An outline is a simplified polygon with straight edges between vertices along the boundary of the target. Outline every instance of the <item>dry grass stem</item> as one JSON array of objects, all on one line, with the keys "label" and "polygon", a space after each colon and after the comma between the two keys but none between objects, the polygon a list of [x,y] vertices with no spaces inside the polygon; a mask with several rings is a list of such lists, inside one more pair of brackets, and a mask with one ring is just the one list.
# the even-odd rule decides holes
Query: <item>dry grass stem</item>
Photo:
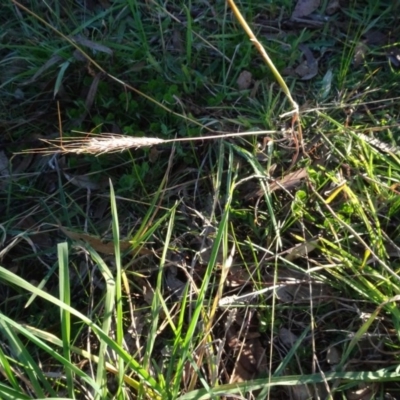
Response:
[{"label": "dry grass stem", "polygon": [[132,148],[146,147],[163,143],[166,141],[162,139],[145,137],[133,137],[104,133],[93,137],[89,137],[83,138],[73,137],[65,139],[47,140],[41,139],[42,141],[51,145],[51,149],[39,149],[39,152],[44,153],[64,153],[87,154],[93,154],[98,155],[108,153],[122,152],[127,149]]},{"label": "dry grass stem", "polygon": [[40,139],[41,141],[50,145],[50,148],[40,148],[32,150],[26,150],[25,153],[36,152],[34,153],[49,154],[59,153],[66,154],[68,153],[102,155],[100,154],[121,152],[132,148],[149,147],[154,145],[163,144],[174,142],[191,141],[218,139],[241,136],[258,135],[273,135],[282,132],[276,131],[250,131],[252,132],[230,133],[189,138],[179,138],[166,140],[152,137],[139,137],[127,136],[111,133],[102,133],[98,134],[84,133],[86,137],[75,137],[52,139]]}]

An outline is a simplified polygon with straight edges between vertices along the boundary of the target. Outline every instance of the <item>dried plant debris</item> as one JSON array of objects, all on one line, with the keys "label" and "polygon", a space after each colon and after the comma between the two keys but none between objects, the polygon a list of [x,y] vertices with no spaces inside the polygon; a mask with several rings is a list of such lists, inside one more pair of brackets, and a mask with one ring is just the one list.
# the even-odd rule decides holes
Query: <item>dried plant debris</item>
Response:
[{"label": "dried plant debris", "polygon": [[99,134],[80,132],[76,132],[85,135],[80,137],[70,137],[54,139],[46,139],[40,138],[41,141],[49,145],[49,148],[37,148],[24,151],[21,153],[30,153],[51,154],[60,153],[65,154],[69,153],[80,154],[88,154],[99,155],[109,153],[123,152],[128,149],[146,147],[150,147],[156,145],[177,142],[184,142],[210,140],[253,135],[273,135],[281,132],[268,130],[270,131],[256,131],[233,133],[214,132],[216,135],[211,135],[188,138],[179,138],[166,140],[153,137],[140,137],[128,136],[115,133],[99,133]]},{"label": "dried plant debris", "polygon": [[52,140],[40,139],[45,143],[50,144],[51,148],[49,149],[36,149],[35,152],[50,153],[64,153],[87,154],[101,155],[107,153],[121,152],[131,148],[147,147],[167,142],[169,142],[162,139],[143,137],[135,137],[118,135],[111,133],[104,133],[97,135],[91,134],[84,138],[78,137],[74,137],[64,138],[60,140]]},{"label": "dried plant debris", "polygon": [[[302,168],[298,170],[291,172],[279,179],[272,181],[269,185],[269,189],[271,192],[276,191],[281,189],[284,190],[289,190],[298,186],[308,175],[306,168]],[[261,189],[256,192],[250,193],[245,196],[246,200],[262,196],[265,190]]]},{"label": "dried plant debris", "polygon": [[393,146],[381,141],[378,139],[360,133],[356,133],[357,136],[364,141],[378,149],[385,153],[389,153],[398,154],[400,153],[400,147],[398,146]]},{"label": "dried plant debris", "polygon": [[296,74],[303,80],[309,80],[315,77],[318,73],[318,60],[314,56],[312,52],[308,46],[304,44],[300,44],[299,49],[303,52],[305,59],[299,64],[295,70]]},{"label": "dried plant debris", "polygon": [[296,4],[295,8],[292,14],[291,18],[294,19],[306,17],[308,16],[315,11],[316,11],[320,4],[320,0],[298,0]]},{"label": "dried plant debris", "polygon": [[252,82],[252,74],[248,71],[245,70],[241,72],[237,80],[237,85],[239,90],[244,90],[248,89],[251,86]]}]

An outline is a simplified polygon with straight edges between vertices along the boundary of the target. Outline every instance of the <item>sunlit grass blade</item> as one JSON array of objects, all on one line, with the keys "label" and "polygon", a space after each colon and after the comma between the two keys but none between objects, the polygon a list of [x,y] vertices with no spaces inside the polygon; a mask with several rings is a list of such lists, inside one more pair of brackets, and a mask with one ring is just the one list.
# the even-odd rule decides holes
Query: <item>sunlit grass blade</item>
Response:
[{"label": "sunlit grass blade", "polygon": [[[68,245],[66,242],[58,244],[59,281],[60,301],[69,306],[71,305],[70,280],[68,254]],[[71,361],[71,353],[70,349],[71,341],[71,322],[70,313],[64,309],[60,309],[61,327],[63,346],[63,354],[65,359],[70,363]],[[71,398],[75,398],[74,389],[74,377],[71,368],[66,368],[65,370],[68,394]]]},{"label": "sunlit grass blade", "polygon": [[[106,289],[104,301],[104,308],[102,326],[102,331],[107,337],[110,333],[112,324],[113,314],[115,310],[115,280],[112,273],[104,261],[95,250],[88,246],[86,246],[91,256],[100,270],[106,283]],[[98,393],[95,398],[99,400],[108,396],[106,372],[105,366],[107,359],[110,355],[111,349],[106,341],[100,339],[100,345],[98,357],[100,358],[97,366],[96,381],[99,386],[103,388],[102,394]],[[113,341],[112,349],[118,347],[122,352],[122,347],[117,343]]]},{"label": "sunlit grass blade", "polygon": [[17,389],[13,388],[12,388],[1,382],[0,383],[0,393],[2,394],[2,398],[5,400],[16,400],[14,399],[24,400],[31,399],[31,396],[26,395],[22,392]]},{"label": "sunlit grass blade", "polygon": [[[123,309],[122,286],[122,272],[121,257],[120,244],[119,223],[117,207],[113,185],[110,179],[110,196],[112,219],[112,226],[115,257],[116,274],[115,279],[115,294],[116,316],[115,326],[116,344],[121,347],[123,346],[124,331],[123,328]],[[123,397],[122,391],[123,387],[123,382],[125,370],[124,362],[122,358],[118,357],[117,363],[118,367],[118,392],[117,397],[121,400]]]},{"label": "sunlit grass blade", "polygon": [[[192,315],[186,334],[183,338],[182,343],[182,355],[176,368],[176,379],[173,383],[173,393],[179,393],[180,382],[180,378],[182,375],[184,366],[188,357],[190,350],[194,345],[193,340],[196,336],[197,327],[206,302],[206,295],[212,276],[212,272],[216,266],[220,247],[224,236],[227,225],[229,220],[230,206],[232,199],[233,192],[231,190],[227,195],[223,213],[220,222],[217,227],[216,235],[214,239],[209,260],[207,266],[199,292],[193,306]],[[223,143],[219,144],[223,149]],[[206,340],[207,336],[201,338]],[[202,321],[203,324],[208,322],[206,321]]]},{"label": "sunlit grass blade", "polygon": [[177,400],[200,400],[213,399],[218,396],[237,395],[241,395],[244,393],[252,392],[270,387],[283,386],[291,386],[329,382],[337,380],[341,380],[345,382],[358,382],[362,383],[373,382],[397,382],[400,378],[400,373],[392,368],[386,368],[375,371],[347,372],[327,372],[323,374],[303,375],[295,375],[280,377],[272,377],[269,381],[265,378],[230,384],[225,384],[215,388],[209,389],[198,389],[178,397]]},{"label": "sunlit grass blade", "polygon": [[[35,334],[39,331],[35,330],[31,330],[28,326],[26,328],[20,324],[1,314],[0,315],[0,319],[9,325],[14,331],[19,333],[24,336],[33,344],[37,346],[44,351],[50,356],[56,360],[67,369],[69,369],[92,388],[97,392],[100,392],[100,388],[93,379],[92,379],[83,371],[71,362],[63,357],[48,344],[42,340],[40,336]],[[62,349],[63,345],[63,341],[53,336],[53,341],[49,340],[51,344],[55,344]],[[46,334],[48,340],[50,335],[51,334]]]},{"label": "sunlit grass blade", "polygon": [[2,336],[6,338],[13,352],[14,356],[18,358],[18,362],[26,374],[32,389],[37,397],[47,397],[49,393],[52,397],[57,395],[51,386],[48,380],[43,373],[42,369],[35,361],[29,351],[16,334],[10,327],[6,320],[3,317],[0,321],[0,332]]},{"label": "sunlit grass blade", "polygon": [[[150,388],[156,392],[159,392],[159,388],[157,383],[153,377],[145,370],[125,351],[120,346],[116,346],[114,341],[97,325],[87,317],[75,309],[62,302],[58,299],[33,285],[11,272],[0,266],[0,279],[4,282],[8,282],[30,292],[35,294],[40,297],[59,307],[68,311],[90,327],[99,337],[100,341],[104,342],[103,347],[108,346],[120,356],[124,359],[125,363],[137,373],[140,378],[149,385]],[[106,326],[110,321],[106,320]],[[91,255],[96,254],[93,251]],[[108,319],[111,317],[107,316]]]},{"label": "sunlit grass blade", "polygon": [[20,390],[20,387],[17,380],[15,375],[7,358],[4,352],[3,351],[2,347],[0,347],[0,366],[2,373],[6,378],[6,379],[11,385],[14,390]]}]

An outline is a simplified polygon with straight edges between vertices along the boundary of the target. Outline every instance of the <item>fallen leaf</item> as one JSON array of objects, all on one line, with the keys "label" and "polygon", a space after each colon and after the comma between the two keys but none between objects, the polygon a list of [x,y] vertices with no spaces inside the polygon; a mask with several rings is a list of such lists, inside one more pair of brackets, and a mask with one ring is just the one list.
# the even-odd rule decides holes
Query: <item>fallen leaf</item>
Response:
[{"label": "fallen leaf", "polygon": [[257,374],[259,370],[262,370],[266,367],[265,350],[261,344],[259,337],[246,338],[242,341],[238,339],[238,335],[232,326],[227,331],[226,335],[228,340],[227,343],[232,350],[237,355],[234,369],[230,378],[230,383],[235,383],[247,381],[253,378]]},{"label": "fallen leaf", "polygon": [[153,304],[154,295],[155,295],[153,287],[149,284],[147,280],[140,278],[139,283],[139,284],[135,282],[140,287],[141,285],[143,296],[144,301],[150,306]]},{"label": "fallen leaf", "polygon": [[332,15],[336,13],[339,10],[340,6],[339,0],[330,0],[327,6],[325,11],[327,15]]},{"label": "fallen leaf", "polygon": [[[69,238],[75,241],[82,241],[88,244],[95,250],[103,254],[114,254],[114,243],[111,241],[106,242],[99,238],[88,234],[75,232],[69,230],[59,225],[59,229]],[[129,242],[125,241],[120,241],[120,248],[122,252],[127,251],[133,247]]]},{"label": "fallen leaf", "polygon": [[108,185],[108,181],[107,179],[103,179],[98,182],[95,182],[90,175],[77,175],[67,174],[67,173],[63,171],[63,173],[65,177],[69,182],[78,187],[81,188],[93,190],[100,190],[106,188]]},{"label": "fallen leaf", "polygon": [[379,31],[373,30],[369,30],[368,32],[364,33],[365,40],[368,45],[383,46],[384,46],[388,43],[388,39],[387,35]]},{"label": "fallen leaf", "polygon": [[299,48],[303,53],[306,59],[295,69],[296,75],[300,76],[301,80],[310,80],[318,74],[318,60],[314,56],[312,52],[307,45],[303,44],[299,44]]},{"label": "fallen leaf", "polygon": [[149,160],[151,163],[155,163],[159,157],[159,152],[156,147],[152,147],[149,152]]},{"label": "fallen leaf", "polygon": [[94,102],[95,94],[96,96],[98,86],[103,74],[104,73],[101,72],[97,73],[92,81],[90,88],[86,97],[85,104],[86,113],[89,112]]},{"label": "fallen leaf", "polygon": [[37,246],[41,248],[47,248],[53,245],[52,238],[53,235],[48,232],[41,232],[40,228],[32,216],[28,215],[17,223],[15,226],[20,229],[27,232],[33,243]]},{"label": "fallen leaf", "polygon": [[349,400],[370,400],[374,398],[377,391],[378,386],[373,384],[374,383],[361,383],[358,385],[358,389],[350,389],[346,391],[346,398]]},{"label": "fallen leaf", "polygon": [[293,386],[288,388],[289,396],[290,400],[307,400],[313,398],[312,394],[308,386],[306,385],[295,385]]},{"label": "fallen leaf", "polygon": [[328,364],[332,365],[336,365],[340,363],[341,359],[341,356],[338,349],[334,346],[332,346],[328,348],[327,353],[327,357],[326,357]]},{"label": "fallen leaf", "polygon": [[6,179],[10,177],[9,164],[9,160],[7,156],[3,150],[1,150],[0,153],[0,175],[2,178],[6,178]]},{"label": "fallen leaf", "polygon": [[96,52],[102,52],[112,56],[113,54],[113,50],[108,47],[88,39],[81,35],[77,35],[72,38],[75,42],[91,49],[92,51]]},{"label": "fallen leaf", "polygon": [[398,47],[391,47],[388,51],[387,55],[390,62],[393,66],[397,68],[400,67],[400,48]]},{"label": "fallen leaf", "polygon": [[245,70],[241,72],[237,80],[238,89],[240,90],[244,90],[248,89],[251,85],[252,79],[252,74],[248,71]]},{"label": "fallen leaf", "polygon": [[[308,176],[307,170],[304,167],[298,170],[290,173],[281,178],[274,181],[270,184],[270,191],[272,192],[280,189],[284,189],[288,190],[292,188],[297,186],[302,180]],[[256,192],[249,193],[245,197],[246,200],[262,196],[265,190],[261,189]]]},{"label": "fallen leaf", "polygon": [[172,35],[171,43],[172,47],[172,49],[178,53],[179,54],[183,54],[184,52],[184,45],[182,37],[180,32],[178,29],[174,29]]},{"label": "fallen leaf", "polygon": [[299,258],[304,257],[305,257],[311,252],[318,246],[318,239],[316,240],[310,240],[295,246],[289,250],[287,256],[286,254],[285,259],[289,261],[293,261]]},{"label": "fallen leaf", "polygon": [[280,189],[286,189],[288,190],[292,188],[297,186],[301,181],[303,179],[307,177],[308,175],[306,168],[302,168],[298,170],[290,173],[279,179],[270,184],[270,190],[273,191]]},{"label": "fallen leaf", "polygon": [[313,305],[316,306],[320,304],[323,300],[323,295],[327,293],[327,286],[317,282],[311,282],[311,294],[310,291],[310,283],[300,283],[288,282],[287,284],[283,284],[278,288],[276,290],[276,295],[279,301],[286,303],[309,303],[312,298],[313,302]]},{"label": "fallen leaf", "polygon": [[320,102],[322,102],[326,100],[331,91],[333,76],[333,74],[332,69],[328,69],[324,76],[322,80],[320,89],[318,94],[318,98]]},{"label": "fallen leaf", "polygon": [[367,53],[368,47],[364,41],[359,41],[361,42],[357,43],[354,49],[354,53],[353,62],[354,67],[357,67],[361,65],[364,61],[366,53]]},{"label": "fallen leaf", "polygon": [[289,349],[295,344],[298,339],[298,337],[293,333],[289,330],[283,327],[279,330],[279,334],[278,336],[280,341],[285,347]]},{"label": "fallen leaf", "polygon": [[252,100],[253,99],[255,98],[259,88],[262,82],[259,80],[258,80],[254,82],[254,85],[249,96]]},{"label": "fallen leaf", "polygon": [[318,8],[320,4],[320,0],[298,0],[298,1],[293,12],[291,17],[292,19],[301,18],[307,16],[313,12]]},{"label": "fallen leaf", "polygon": [[165,280],[166,286],[171,293],[178,299],[182,299],[186,284],[186,283],[181,280],[177,278],[177,268],[174,266],[172,266],[168,268],[167,267],[164,278]]}]

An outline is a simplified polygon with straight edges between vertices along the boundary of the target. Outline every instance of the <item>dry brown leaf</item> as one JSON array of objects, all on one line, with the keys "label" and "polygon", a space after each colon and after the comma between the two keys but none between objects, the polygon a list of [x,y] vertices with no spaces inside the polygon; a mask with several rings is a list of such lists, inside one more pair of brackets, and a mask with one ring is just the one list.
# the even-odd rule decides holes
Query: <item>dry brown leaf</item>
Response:
[{"label": "dry brown leaf", "polygon": [[[263,359],[265,352],[261,345],[259,338],[245,339],[245,342],[243,343],[237,339],[236,335],[230,338],[228,344],[238,355],[236,360],[234,369],[230,378],[230,383],[235,383],[247,381],[253,378],[258,372],[260,364],[266,365],[264,364]],[[231,327],[230,331],[234,331]]]},{"label": "dry brown leaf", "polygon": [[320,0],[298,0],[294,10],[291,17],[293,19],[305,17],[312,13],[313,12],[318,8],[320,4]]},{"label": "dry brown leaf", "polygon": [[326,357],[328,364],[332,365],[336,365],[340,363],[341,359],[341,357],[339,351],[335,346],[332,346],[328,348],[327,353],[327,357]]},{"label": "dry brown leaf", "polygon": [[[82,241],[88,244],[95,250],[100,253],[105,254],[114,254],[114,244],[112,241],[106,242],[99,238],[88,234],[83,233],[73,232],[59,225],[59,229],[69,238],[75,241]],[[120,241],[120,248],[122,252],[128,251],[133,248],[130,242],[124,241]]]},{"label": "dry brown leaf", "polygon": [[360,66],[364,61],[366,53],[367,53],[368,49],[368,47],[364,41],[360,41],[355,47],[354,51],[353,64],[356,67]]},{"label": "dry brown leaf", "polygon": [[177,53],[182,54],[184,53],[184,45],[182,37],[180,32],[178,29],[174,29],[173,32],[171,41],[172,47]]},{"label": "dry brown leaf", "polygon": [[[308,176],[307,170],[304,168],[299,169],[299,170],[289,173],[281,178],[276,180],[271,183],[269,188],[271,192],[281,189],[284,189],[288,190],[293,188],[300,184],[301,181]],[[244,196],[246,200],[262,196],[265,190],[261,189],[256,192],[250,193]]]},{"label": "dry brown leaf", "polygon": [[280,189],[286,189],[288,190],[292,188],[297,186],[301,181],[303,179],[307,177],[308,175],[306,168],[302,168],[298,170],[290,173],[279,179],[273,182],[270,186],[270,190],[273,191]]},{"label": "dry brown leaf", "polygon": [[332,15],[336,13],[339,10],[340,6],[339,0],[330,0],[327,6],[325,11],[327,15]]},{"label": "dry brown leaf", "polygon": [[392,65],[397,68],[400,67],[400,48],[398,47],[393,46],[388,49],[387,55]]},{"label": "dry brown leaf", "polygon": [[149,161],[152,163],[156,162],[159,157],[159,152],[156,147],[152,147],[149,152]]},{"label": "dry brown leaf", "polygon": [[296,386],[289,387],[288,390],[290,392],[289,397],[292,400],[306,400],[314,398],[308,386],[306,385],[294,385]]},{"label": "dry brown leaf", "polygon": [[91,108],[94,102],[95,97],[97,92],[98,85],[103,74],[104,73],[100,72],[95,75],[95,76],[92,82],[88,93],[86,97],[85,104],[85,114],[90,111]]},{"label": "dry brown leaf", "polygon": [[111,7],[111,3],[107,0],[99,0],[100,5],[104,8],[102,9],[109,9]]},{"label": "dry brown leaf", "polygon": [[252,99],[254,99],[256,97],[258,90],[259,89],[262,82],[261,80],[258,80],[254,82],[254,85],[252,89],[251,90],[249,97]]},{"label": "dry brown leaf", "polygon": [[346,398],[349,400],[370,400],[375,398],[375,396],[378,386],[377,386],[372,383],[361,383],[358,385],[359,389],[353,390],[347,390],[346,393]]},{"label": "dry brown leaf", "polygon": [[40,232],[40,228],[36,222],[33,217],[28,215],[28,216],[19,221],[16,225],[16,227],[25,231],[29,231],[29,236],[34,244],[42,248],[47,248],[53,244],[51,234],[48,232]]},{"label": "dry brown leaf", "polygon": [[165,282],[167,287],[169,291],[179,298],[182,298],[183,293],[186,285],[183,281],[177,278],[177,268],[172,266],[168,268],[167,267],[165,274]]},{"label": "dry brown leaf", "polygon": [[339,9],[340,8],[340,4],[339,0],[330,0],[327,6],[325,11],[327,15],[332,15],[336,13]]},{"label": "dry brown leaf", "polygon": [[299,44],[299,48],[303,53],[306,59],[295,69],[296,75],[300,76],[301,80],[310,80],[318,74],[318,60],[314,56],[312,52],[307,45],[303,44]]},{"label": "dry brown leaf", "polygon": [[75,42],[89,48],[94,51],[102,52],[108,54],[112,56],[113,54],[113,50],[108,47],[98,43],[94,42],[93,41],[88,39],[81,35],[77,35],[72,38]]},{"label": "dry brown leaf", "polygon": [[238,89],[240,90],[244,90],[248,89],[251,85],[252,81],[252,74],[248,71],[245,70],[241,72],[237,80]]},{"label": "dry brown leaf", "polygon": [[9,164],[9,160],[7,156],[3,150],[0,150],[0,177],[8,179],[10,176]]},{"label": "dry brown leaf", "polygon": [[244,285],[250,282],[251,282],[251,275],[248,269],[243,267],[242,265],[233,265],[229,270],[228,275],[226,281],[226,285],[229,287],[236,287]]},{"label": "dry brown leaf", "polygon": [[279,334],[278,336],[281,343],[288,349],[289,349],[295,344],[298,339],[298,336],[297,336],[288,329],[283,327],[279,330]]},{"label": "dry brown leaf", "polygon": [[311,298],[313,301],[313,305],[316,306],[322,302],[323,300],[322,296],[327,293],[327,287],[321,283],[315,282],[311,282],[311,295],[310,292],[310,283],[295,283],[289,282],[286,284],[282,284],[276,291],[276,295],[279,301],[286,303],[309,303]]},{"label": "dry brown leaf", "polygon": [[147,280],[140,278],[139,285],[141,285],[142,288],[143,298],[146,303],[151,306],[153,303],[153,299],[155,294],[153,288]]},{"label": "dry brown leaf", "polygon": [[11,162],[12,160],[12,175],[16,174],[20,174],[24,172],[28,168],[31,163],[33,159],[33,154],[26,154],[26,157],[24,154],[23,156],[19,155],[12,157]]},{"label": "dry brown leaf", "polygon": [[105,189],[108,185],[109,183],[107,179],[103,179],[98,182],[95,182],[90,175],[75,175],[67,174],[67,173],[63,171],[63,173],[66,179],[71,183],[76,186],[80,188],[94,190],[100,190]]},{"label": "dry brown leaf", "polygon": [[318,239],[316,240],[310,240],[295,246],[289,250],[287,256],[286,254],[285,259],[289,261],[293,261],[297,259],[298,258],[307,256],[307,255],[315,249],[318,245]]},{"label": "dry brown leaf", "polygon": [[368,45],[383,46],[385,46],[388,42],[388,36],[385,34],[379,31],[374,30],[370,30],[364,34],[365,40]]}]

